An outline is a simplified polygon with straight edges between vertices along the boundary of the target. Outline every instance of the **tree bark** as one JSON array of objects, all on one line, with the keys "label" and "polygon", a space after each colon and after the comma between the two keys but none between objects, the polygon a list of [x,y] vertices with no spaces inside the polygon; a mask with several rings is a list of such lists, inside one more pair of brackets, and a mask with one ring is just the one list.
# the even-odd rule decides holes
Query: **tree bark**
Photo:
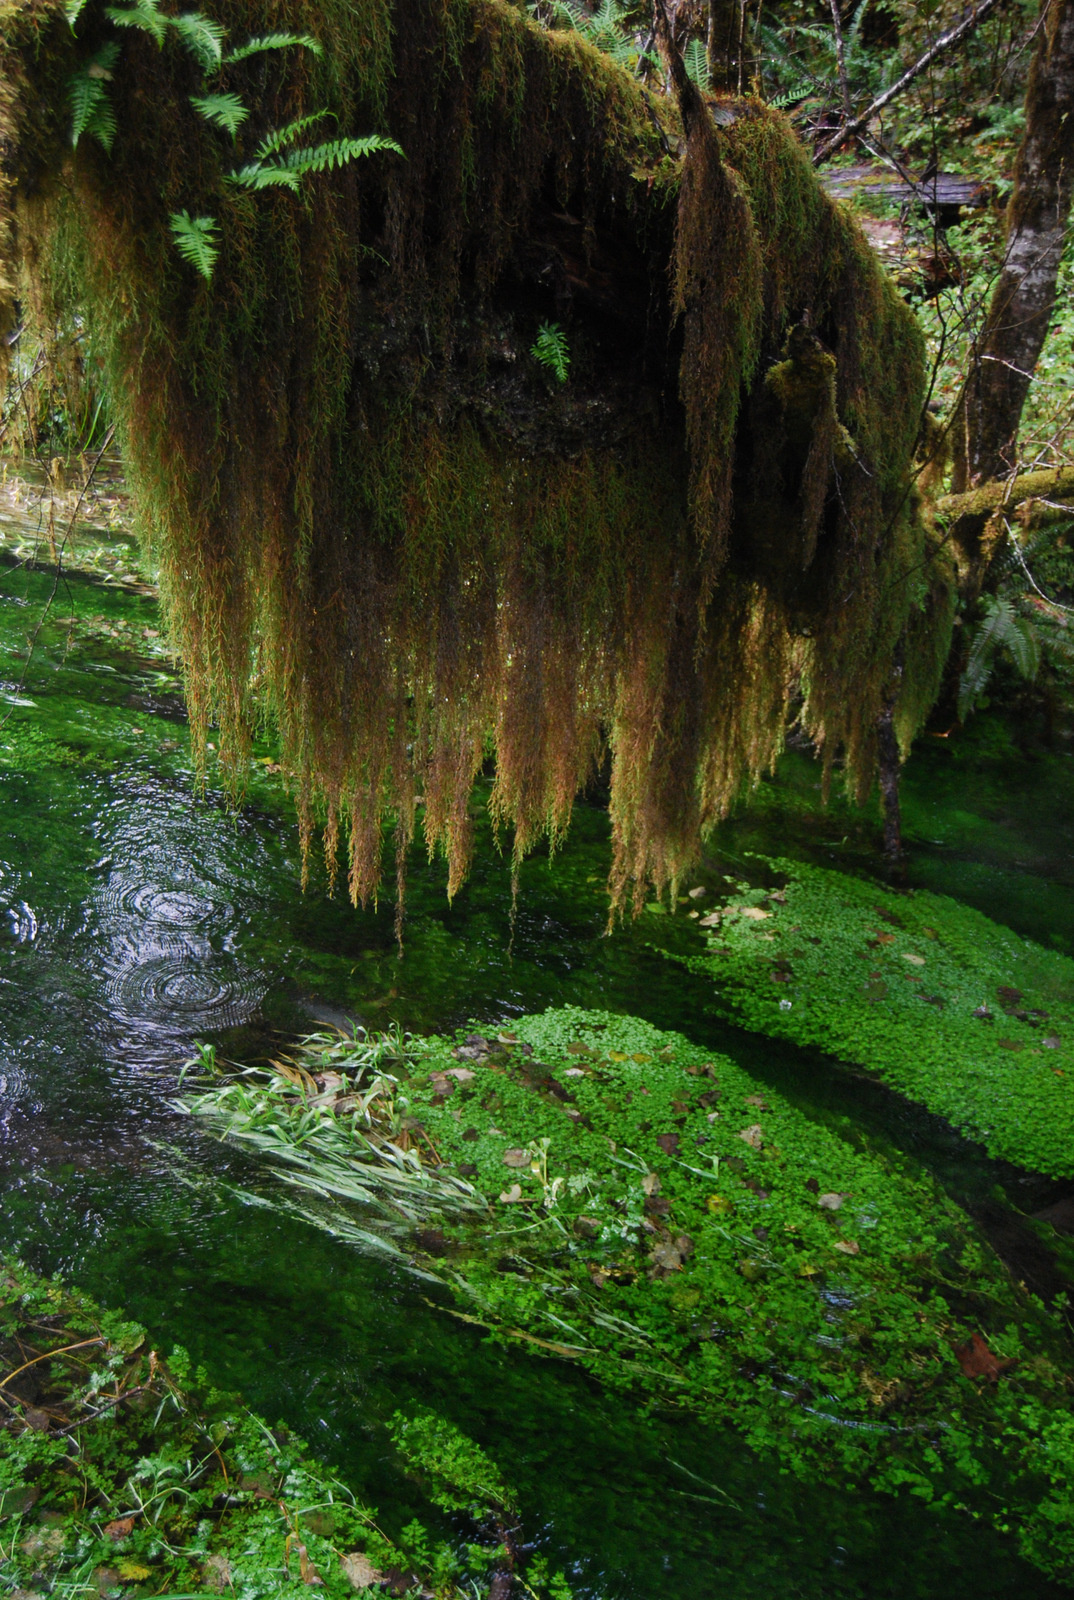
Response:
[{"label": "tree bark", "polygon": [[[953,490],[957,496],[1016,472],[1018,433],[1026,396],[1051,321],[1074,184],[1074,0],[1044,0],[1040,31],[1026,92],[1026,127],[1016,166],[1014,186],[1007,212],[1005,258],[973,358],[955,428]],[[988,508],[963,509],[949,530],[958,560],[962,598],[972,605],[985,585],[990,567],[1003,541],[990,524],[995,501]]]}]

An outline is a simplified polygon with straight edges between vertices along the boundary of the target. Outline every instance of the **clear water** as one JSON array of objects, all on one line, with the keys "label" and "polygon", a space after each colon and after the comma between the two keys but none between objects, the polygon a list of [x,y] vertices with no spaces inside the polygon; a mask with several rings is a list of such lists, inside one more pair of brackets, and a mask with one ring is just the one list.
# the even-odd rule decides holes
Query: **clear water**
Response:
[{"label": "clear water", "polygon": [[[421,1029],[572,1002],[632,1011],[712,1043],[843,1131],[908,1150],[968,1201],[989,1194],[999,1176],[1045,1198],[1043,1185],[999,1169],[932,1119],[818,1059],[730,1031],[707,1015],[705,986],[649,947],[697,939],[687,919],[646,917],[635,927],[604,938],[607,827],[599,809],[583,807],[564,853],[527,864],[512,951],[508,870],[485,837],[471,884],[447,907],[441,870],[414,854],[405,954],[394,947],[391,905],[363,915],[325,897],[321,880],[299,896],[296,834],[275,778],[254,774],[246,806],[233,816],[218,796],[194,797],[178,688],[161,648],[155,602],[135,589],[16,567],[0,568],[0,1243],[145,1321],[161,1349],[181,1341],[219,1384],[241,1389],[253,1406],[294,1426],[397,1526],[428,1510],[397,1472],[383,1426],[395,1409],[416,1400],[436,1407],[484,1444],[520,1489],[527,1530],[594,1600],[758,1600],[1056,1594],[996,1534],[918,1506],[792,1482],[746,1451],[734,1433],[605,1393],[570,1366],[502,1348],[429,1304],[419,1283],[277,1212],[241,1200],[230,1186],[258,1189],[257,1169],[167,1109],[193,1038],[214,1038],[230,1055],[257,1054],[277,1031],[344,1014]],[[911,869],[920,880],[965,894],[1040,936],[1039,879],[1059,881],[1055,931],[1074,930],[1073,898],[1047,852],[1069,857],[1061,824],[1022,859],[1037,814],[991,757],[1003,822],[942,787],[927,762],[909,810],[912,832],[943,841],[915,845]],[[707,865],[713,883],[744,848],[805,850],[860,860],[871,826],[834,812],[817,820],[810,768],[793,761],[726,834],[727,857]]]}]

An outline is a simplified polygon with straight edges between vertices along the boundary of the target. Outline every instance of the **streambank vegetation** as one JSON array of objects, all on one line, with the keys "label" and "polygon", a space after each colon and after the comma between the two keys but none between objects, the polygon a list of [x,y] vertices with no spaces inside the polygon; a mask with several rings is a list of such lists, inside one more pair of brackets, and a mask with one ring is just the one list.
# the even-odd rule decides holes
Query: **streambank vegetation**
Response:
[{"label": "streambank vegetation", "polygon": [[182,1102],[226,1137],[256,1146],[299,1199],[280,1202],[354,1244],[393,1251],[452,1293],[459,1314],[534,1350],[579,1362],[608,1385],[734,1426],[753,1447],[802,1477],[922,1496],[1014,1530],[1025,1554],[1052,1577],[1071,1580],[1074,1550],[1068,1543],[1071,1356],[1062,1314],[1016,1283],[966,1214],[921,1170],[873,1151],[849,1129],[826,1129],[724,1057],[629,1017],[567,1008],[521,1019],[505,1032],[377,1041],[313,1036],[275,1067],[212,1076]]}]

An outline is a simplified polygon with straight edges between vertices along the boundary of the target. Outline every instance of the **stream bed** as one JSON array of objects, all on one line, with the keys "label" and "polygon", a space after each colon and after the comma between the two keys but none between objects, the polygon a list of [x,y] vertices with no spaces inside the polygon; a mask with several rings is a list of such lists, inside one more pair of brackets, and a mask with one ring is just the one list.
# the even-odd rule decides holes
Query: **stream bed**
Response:
[{"label": "stream bed", "polygon": [[[391,903],[364,913],[328,896],[320,862],[303,897],[296,830],[269,747],[258,748],[244,802],[236,812],[212,786],[196,792],[179,683],[163,642],[157,605],[123,534],[94,527],[96,576],[27,565],[25,539],[0,572],[0,1247],[145,1321],[160,1350],[181,1342],[219,1385],[236,1389],[269,1420],[285,1419],[379,1511],[388,1532],[429,1511],[395,1462],[384,1425],[399,1406],[430,1404],[480,1442],[519,1490],[526,1532],[591,1600],[942,1597],[1057,1594],[999,1535],[951,1513],[792,1481],[726,1431],[608,1394],[570,1365],[503,1347],[436,1306],[423,1282],[272,1207],[273,1188],[255,1164],[169,1109],[180,1071],[198,1039],[236,1060],[263,1056],[296,1030],[347,1019],[424,1031],[571,1003],[631,1012],[726,1052],[813,1117],[926,1165],[964,1205],[983,1205],[999,1181],[1025,1211],[1054,1199],[1055,1185],[999,1167],[935,1119],[823,1059],[735,1031],[707,1013],[706,985],[655,948],[693,949],[701,939],[687,917],[645,913],[635,925],[605,937],[606,815],[584,803],[563,852],[526,863],[513,927],[508,866],[481,820],[473,878],[449,907],[441,864],[412,858],[404,951],[396,949]],[[907,774],[911,880],[964,897],[1031,936],[1074,950],[1070,822],[1074,759],[1059,751],[1026,777],[1005,749],[972,744],[926,749]],[[794,755],[725,834],[696,881],[713,894],[749,850],[798,851],[851,870],[866,868],[875,823],[815,803],[815,769]],[[26,513],[0,509],[8,534]]]}]

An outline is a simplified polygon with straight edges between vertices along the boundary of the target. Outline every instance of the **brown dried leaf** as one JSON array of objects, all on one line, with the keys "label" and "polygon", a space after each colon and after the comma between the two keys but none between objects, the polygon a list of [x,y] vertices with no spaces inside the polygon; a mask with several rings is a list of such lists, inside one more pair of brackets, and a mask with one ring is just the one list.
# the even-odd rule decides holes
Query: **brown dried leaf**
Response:
[{"label": "brown dried leaf", "polygon": [[839,1211],[849,1195],[845,1193],[832,1192],[819,1195],[818,1200],[818,1207],[832,1212]]},{"label": "brown dried leaf", "polygon": [[646,1196],[651,1196],[660,1192],[661,1182],[659,1175],[654,1171],[645,1175],[642,1180],[642,1184],[643,1190]]},{"label": "brown dried leaf", "polygon": [[754,1124],[738,1132],[738,1136],[754,1150],[761,1150],[763,1143],[763,1133],[760,1124]]},{"label": "brown dried leaf", "polygon": [[530,1164],[530,1157],[525,1150],[518,1148],[512,1148],[505,1151],[503,1155],[503,1163],[509,1167],[516,1169],[526,1167]]},{"label": "brown dried leaf", "polygon": [[674,1155],[678,1152],[680,1141],[680,1134],[672,1132],[658,1135],[656,1141],[658,1147],[668,1155]]},{"label": "brown dried leaf", "polygon": [[848,1255],[855,1256],[860,1253],[860,1247],[856,1241],[848,1240],[840,1240],[835,1242],[834,1248],[839,1251]]},{"label": "brown dried leaf", "polygon": [[104,1525],[103,1530],[104,1535],[113,1539],[120,1539],[128,1537],[132,1532],[135,1520],[134,1515],[114,1520]]},{"label": "brown dried leaf", "polygon": [[383,1582],[383,1574],[362,1552],[351,1552],[341,1556],[340,1561],[343,1572],[353,1588],[358,1589],[370,1587]]},{"label": "brown dried leaf", "polygon": [[1016,1363],[1010,1359],[999,1360],[991,1351],[984,1337],[978,1333],[974,1333],[967,1342],[954,1348],[954,1353],[963,1372],[968,1378],[982,1377],[991,1382],[996,1382],[1001,1375]]},{"label": "brown dried leaf", "polygon": [[499,1200],[504,1203],[518,1203],[523,1201],[524,1197],[520,1185],[516,1183],[510,1186],[508,1190],[500,1193]]}]

